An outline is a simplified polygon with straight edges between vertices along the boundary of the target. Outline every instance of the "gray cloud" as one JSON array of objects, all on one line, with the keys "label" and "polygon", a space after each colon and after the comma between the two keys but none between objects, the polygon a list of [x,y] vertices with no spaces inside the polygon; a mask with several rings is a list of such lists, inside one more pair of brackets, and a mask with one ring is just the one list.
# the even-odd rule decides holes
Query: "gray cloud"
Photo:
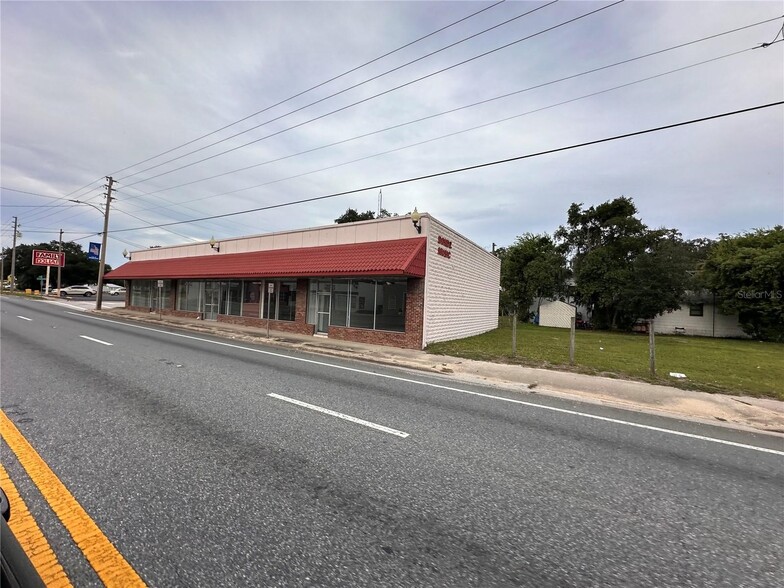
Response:
[{"label": "gray cloud", "polygon": [[[292,126],[604,5],[592,2],[562,2],[302,111],[162,167],[126,178],[131,173],[188,151],[184,149],[113,176],[120,181],[111,230],[144,225],[123,211],[157,224],[270,205],[475,164],[780,100],[784,92],[783,43],[448,138],[285,181],[280,180],[530,111],[772,40],[781,21],[384,133],[154,195],[140,194],[267,161],[779,15],[781,4],[770,2],[629,2],[373,100],[208,161],[131,187],[133,182]],[[61,197],[94,180],[240,119],[487,5],[471,2],[277,3],[273,2],[4,3],[2,26],[2,185]],[[660,133],[384,189],[384,207],[404,214],[414,208],[434,214],[483,246],[508,244],[524,232],[552,232],[563,220],[572,201],[591,205],[624,194],[633,198],[648,225],[680,228],[687,237],[714,236],[784,222],[784,123],[781,106],[763,111]],[[146,246],[328,224],[347,208],[376,209],[377,189],[362,194],[225,219],[155,229],[116,233],[109,243],[109,261],[117,266],[127,241]],[[376,63],[190,146],[199,147],[262,123],[539,5],[510,1]],[[4,230],[13,214],[20,217],[27,242],[53,239],[62,227],[75,237],[100,232],[100,216],[89,207],[60,209],[12,208],[7,205],[45,205],[54,201],[3,190],[1,211]],[[98,204],[101,181],[71,196]],[[265,183],[257,188],[206,198]]]}]

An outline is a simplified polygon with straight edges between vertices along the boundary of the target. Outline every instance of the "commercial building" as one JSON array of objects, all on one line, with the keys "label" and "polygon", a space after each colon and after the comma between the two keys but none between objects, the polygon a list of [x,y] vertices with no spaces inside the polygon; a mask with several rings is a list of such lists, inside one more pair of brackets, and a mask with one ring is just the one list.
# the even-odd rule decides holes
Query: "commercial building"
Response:
[{"label": "commercial building", "polygon": [[430,343],[460,338],[485,332],[497,327],[501,260],[426,213],[410,215],[192,244],[154,248],[130,252],[132,260],[106,275],[106,279],[127,281],[126,307],[130,309],[247,325],[281,331],[408,348],[422,348]]}]

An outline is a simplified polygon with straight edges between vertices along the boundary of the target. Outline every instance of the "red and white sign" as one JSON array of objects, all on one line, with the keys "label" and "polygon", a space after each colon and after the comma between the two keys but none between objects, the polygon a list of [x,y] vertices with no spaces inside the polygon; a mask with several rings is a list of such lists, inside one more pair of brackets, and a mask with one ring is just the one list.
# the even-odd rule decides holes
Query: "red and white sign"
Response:
[{"label": "red and white sign", "polygon": [[45,250],[33,250],[33,265],[46,266],[64,267],[65,263],[65,254],[61,252]]}]

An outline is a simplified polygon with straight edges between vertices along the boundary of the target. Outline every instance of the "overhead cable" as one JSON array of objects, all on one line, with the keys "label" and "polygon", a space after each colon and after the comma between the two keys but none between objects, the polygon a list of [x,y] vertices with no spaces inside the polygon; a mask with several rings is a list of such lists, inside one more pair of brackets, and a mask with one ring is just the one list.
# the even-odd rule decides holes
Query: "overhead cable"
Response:
[{"label": "overhead cable", "polygon": [[[342,144],[438,117],[489,103],[495,101],[594,73],[685,47],[781,19],[783,17],[777,17],[708,36],[609,64],[532,86],[440,112],[362,134],[356,136],[248,166],[156,190],[142,193],[138,195],[128,195],[126,201],[183,187],[255,168]],[[690,68],[713,60],[708,60],[689,66]],[[717,58],[718,59],[737,54],[733,53]]]},{"label": "overhead cable", "polygon": [[493,8],[505,2],[505,0],[501,0],[490,5],[405,44],[328,79],[264,108],[222,127],[148,158],[109,174],[113,176],[145,163],[220,132],[274,108],[352,73],[413,45]]},{"label": "overhead cable", "polygon": [[[626,0],[617,0],[611,4],[599,8],[498,47],[475,56],[417,78],[337,109],[274,133],[195,161],[125,185],[136,185],[204,162],[238,150],[272,137],[340,112],[432,77],[512,46],[587,17],[622,3]],[[194,151],[150,167],[120,179],[127,179],[142,172],[151,170],[201,150],[222,142],[223,140],[211,144]],[[268,121],[253,128],[278,120],[283,117],[308,107],[314,102]]]},{"label": "overhead cable", "polygon": [[[164,227],[229,217],[316,201],[347,195],[444,176],[522,160],[608,142],[708,121],[777,106],[784,104],[784,100],[761,105],[671,124],[571,145],[484,163],[393,181],[382,183],[325,195],[234,212],[208,216],[200,218],[156,225],[154,227]],[[136,227],[111,231],[115,233],[147,229],[152,227]]]}]

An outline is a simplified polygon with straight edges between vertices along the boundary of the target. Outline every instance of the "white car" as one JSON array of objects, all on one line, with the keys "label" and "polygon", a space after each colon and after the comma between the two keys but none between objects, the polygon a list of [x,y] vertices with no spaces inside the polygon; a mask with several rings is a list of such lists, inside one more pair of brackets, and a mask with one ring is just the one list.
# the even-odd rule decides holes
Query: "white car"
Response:
[{"label": "white car", "polygon": [[81,296],[88,297],[93,296],[97,294],[97,290],[93,287],[85,284],[86,285],[75,285],[66,287],[61,289],[59,293],[60,297],[73,296]]}]

